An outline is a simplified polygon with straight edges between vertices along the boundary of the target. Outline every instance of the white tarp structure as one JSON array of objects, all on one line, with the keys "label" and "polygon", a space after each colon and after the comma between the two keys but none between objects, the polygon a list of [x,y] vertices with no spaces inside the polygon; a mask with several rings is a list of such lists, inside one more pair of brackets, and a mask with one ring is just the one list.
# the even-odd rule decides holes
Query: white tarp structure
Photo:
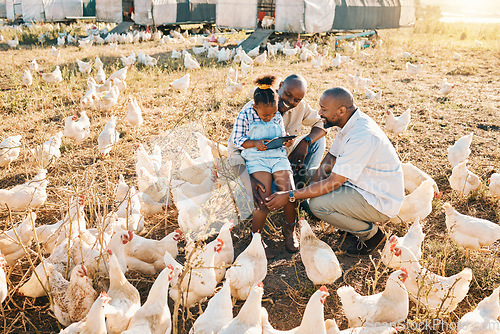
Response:
[{"label": "white tarp structure", "polygon": [[276,0],[275,23],[275,31],[302,33],[300,32],[314,33],[331,31],[335,14],[335,4],[334,0]]},{"label": "white tarp structure", "polygon": [[219,27],[228,27],[238,29],[255,29],[257,26],[257,9],[258,1],[256,0],[241,1],[235,0],[218,0],[216,8],[216,22]]},{"label": "white tarp structure", "polygon": [[13,0],[7,0],[5,1],[6,7],[6,18],[9,20],[13,20],[15,19],[14,2]]},{"label": "white tarp structure", "polygon": [[28,22],[33,21],[38,22],[43,18],[44,8],[42,0],[22,0],[22,5],[23,21]]},{"label": "white tarp structure", "polygon": [[123,19],[122,6],[122,0],[96,0],[96,17],[97,21],[104,22],[117,23],[121,23]]},{"label": "white tarp structure", "polygon": [[7,18],[6,1],[7,0],[0,0],[0,18]]},{"label": "white tarp structure", "polygon": [[135,16],[134,20],[137,24],[144,25],[153,25],[158,26],[164,24],[175,23],[177,16],[177,0],[134,0],[134,4]]},{"label": "white tarp structure", "polygon": [[45,18],[46,21],[59,21],[63,20],[67,17],[83,17],[83,5],[81,0],[44,0]]}]

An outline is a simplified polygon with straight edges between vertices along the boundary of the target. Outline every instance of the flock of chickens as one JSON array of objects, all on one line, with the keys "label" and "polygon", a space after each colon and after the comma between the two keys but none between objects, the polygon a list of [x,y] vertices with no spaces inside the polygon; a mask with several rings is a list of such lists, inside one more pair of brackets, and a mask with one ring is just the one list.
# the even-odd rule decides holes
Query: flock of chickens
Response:
[{"label": "flock of chickens", "polygon": [[[173,161],[163,161],[161,147],[155,146],[150,153],[140,144],[135,151],[137,187],[128,185],[122,175],[115,187],[115,210],[89,228],[85,213],[85,197],[74,197],[64,218],[54,224],[35,226],[36,214],[33,210],[42,206],[47,198],[47,168],[61,155],[60,148],[63,135],[80,144],[90,136],[90,122],[86,109],[112,110],[126,86],[127,69],[137,62],[154,67],[158,60],[141,52],[120,57],[124,67],[106,78],[103,62],[96,56],[93,66],[97,73],[87,78],[87,89],[80,101],[81,111],[64,119],[64,130],[28,152],[29,159],[41,169],[33,179],[9,189],[0,189],[0,207],[29,214],[15,227],[0,234],[0,302],[8,297],[7,282],[4,269],[26,256],[28,247],[39,245],[50,255],[34,266],[31,276],[16,292],[31,298],[48,295],[54,315],[65,328],[60,333],[170,333],[173,326],[167,298],[189,309],[209,299],[207,307],[194,323],[189,333],[282,333],[271,326],[266,309],[262,307],[263,281],[267,273],[267,262],[260,234],[254,234],[248,247],[235,259],[231,233],[233,222],[225,222],[214,240],[203,245],[202,238],[210,228],[204,206],[220,180],[213,170],[227,152],[224,146],[213,142],[200,133],[196,133],[199,155],[195,159],[182,150],[178,179],[174,179]],[[329,293],[325,285],[333,283],[343,275],[338,259],[329,245],[317,238],[306,220],[300,219],[300,256],[310,280],[321,287],[312,295],[306,307],[300,326],[285,333],[397,333],[394,324],[407,320],[410,300],[435,315],[451,313],[467,295],[473,272],[468,267],[452,277],[442,277],[428,270],[419,263],[424,235],[420,222],[432,212],[432,199],[441,195],[436,183],[429,175],[410,163],[403,163],[405,189],[409,191],[395,222],[413,223],[404,237],[389,237],[382,253],[382,260],[385,265],[396,270],[390,274],[383,293],[363,297],[350,286],[340,287],[337,292],[350,328],[341,332],[334,319],[324,320],[323,305]],[[329,48],[306,42],[267,44],[264,53],[258,47],[247,53],[240,48],[219,47],[227,41],[225,36],[188,36],[173,30],[172,36],[140,31],[102,38],[97,33],[78,39],[66,33],[58,37],[57,44],[77,43],[82,49],[107,42],[115,50],[119,44],[153,40],[179,43],[198,42],[203,46],[171,52],[171,57],[182,59],[187,70],[201,69],[196,57],[204,54],[221,62],[235,61],[241,67],[229,69],[226,91],[230,94],[241,92],[245,86],[237,78],[247,76],[253,67],[264,63],[279,52],[292,59],[312,62],[314,68],[320,68]],[[460,214],[448,203],[444,203],[449,238],[467,249],[480,250],[500,239],[500,225],[489,221]],[[472,132],[448,148],[448,158],[453,170],[449,181],[452,189],[465,196],[482,185],[480,178],[466,168],[473,137]],[[484,331],[470,331],[470,325],[485,324],[500,326],[499,286],[471,312],[463,316],[459,323],[464,329],[460,333],[488,333]],[[145,224],[144,218],[163,212],[172,200],[178,211],[178,229],[158,241],[140,236]],[[116,116],[111,116],[98,137],[98,150],[104,157],[114,148],[119,138]],[[157,276],[145,303],[141,305],[139,292],[126,278],[125,273],[130,270]],[[5,138],[0,144],[0,165],[7,168],[20,155],[22,135]],[[356,90],[364,91],[366,98],[380,99],[382,93],[372,91],[375,82],[359,73],[349,76],[349,82]],[[410,110],[397,117],[389,110],[386,116],[385,129],[399,135],[405,131],[410,121]],[[134,97],[128,97],[126,120],[137,129],[143,122],[141,108]],[[34,58],[21,78],[26,87],[33,84],[33,73],[38,73],[38,64]],[[64,80],[57,65],[52,73],[39,73],[44,82],[56,84]],[[188,73],[170,84],[173,89],[183,92],[188,90],[190,77]],[[500,174],[496,173],[490,177],[489,190],[496,196],[500,196]],[[184,237],[186,241],[185,264],[177,263],[178,243]],[[366,57],[369,53],[358,50],[370,41],[362,40],[345,46]],[[350,57],[336,54],[329,65],[336,68],[349,61]],[[92,72],[92,62],[77,61],[79,71],[87,76]],[[407,62],[409,75],[418,75],[424,66]],[[237,316],[233,318],[233,299],[245,301]],[[440,88],[443,95],[449,94],[454,87],[445,80]],[[62,49],[52,46],[51,55],[57,60]],[[18,47],[18,37],[7,42],[12,47]],[[413,56],[406,52],[402,56],[409,59]]]}]

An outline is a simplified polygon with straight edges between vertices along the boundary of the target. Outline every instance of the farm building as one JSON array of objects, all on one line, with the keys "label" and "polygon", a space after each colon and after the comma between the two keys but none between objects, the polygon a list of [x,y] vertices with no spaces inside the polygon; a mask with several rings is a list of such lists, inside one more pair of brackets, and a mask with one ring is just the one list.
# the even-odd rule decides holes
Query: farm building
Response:
[{"label": "farm building", "polygon": [[245,1],[227,0],[217,0],[216,22],[218,26],[241,29],[257,29],[264,16],[274,17],[274,30],[280,32],[312,33],[325,32],[333,30],[347,30],[370,29],[395,28],[412,24],[415,19],[415,7],[414,0],[286,0],[249,0]]},{"label": "farm building", "polygon": [[119,23],[123,21],[133,21],[138,24],[159,26],[164,24],[187,23],[215,22],[216,0],[0,0],[0,18],[6,18],[10,20],[17,18],[21,19],[25,22],[36,21],[62,21],[68,18],[95,17],[98,21]]}]

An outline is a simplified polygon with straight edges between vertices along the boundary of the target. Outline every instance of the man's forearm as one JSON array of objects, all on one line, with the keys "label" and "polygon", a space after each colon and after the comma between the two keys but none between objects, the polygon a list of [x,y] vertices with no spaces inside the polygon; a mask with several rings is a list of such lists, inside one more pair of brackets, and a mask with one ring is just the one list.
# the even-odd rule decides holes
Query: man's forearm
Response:
[{"label": "man's forearm", "polygon": [[323,159],[318,169],[317,170],[313,180],[313,182],[317,182],[326,179],[331,172],[336,161],[336,159],[332,154],[328,152]]},{"label": "man's forearm", "polygon": [[317,197],[333,191],[338,188],[343,184],[344,184],[347,179],[337,174],[334,174],[323,180],[314,183],[306,187],[293,191],[294,196],[298,199],[302,199],[311,198]]},{"label": "man's forearm", "polygon": [[309,132],[309,136],[311,139],[311,143],[313,143],[315,142],[326,135],[326,131],[323,129],[319,127],[312,127],[310,134]]}]

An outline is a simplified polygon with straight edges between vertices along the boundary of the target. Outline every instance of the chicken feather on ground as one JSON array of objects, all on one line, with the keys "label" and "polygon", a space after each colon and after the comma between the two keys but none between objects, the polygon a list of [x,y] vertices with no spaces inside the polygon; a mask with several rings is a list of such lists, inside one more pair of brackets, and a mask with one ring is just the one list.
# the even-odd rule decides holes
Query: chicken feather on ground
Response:
[{"label": "chicken feather on ground", "polygon": [[349,322],[349,327],[361,326],[365,323],[386,322],[386,323],[403,321],[408,317],[409,308],[408,293],[404,283],[409,276],[405,268],[394,272],[389,277],[387,281],[385,290],[380,293],[368,296],[362,296],[355,291],[353,287],[349,286],[343,286],[336,291],[341,300],[344,313]]},{"label": "chicken feather on ground", "polygon": [[451,239],[463,247],[475,250],[479,250],[483,246],[491,246],[495,241],[500,239],[500,225],[484,219],[477,218],[459,213],[449,203],[445,203],[443,206],[446,216],[446,226]]},{"label": "chicken feather on ground", "polygon": [[440,313],[445,314],[452,312],[468,293],[470,283],[472,279],[472,269],[466,268],[460,272],[450,277],[443,277],[429,271],[421,266],[413,253],[406,247],[400,245],[394,247],[392,251],[394,255],[401,258],[401,263],[407,270],[408,274],[408,278],[404,283],[407,289],[410,299],[417,303],[418,301],[432,314]]},{"label": "chicken feather on ground", "polygon": [[247,248],[238,256],[234,262],[232,267],[227,270],[226,275],[230,280],[231,284],[231,296],[240,300],[246,300],[253,286],[259,282],[263,281],[267,274],[267,260],[260,233],[254,233],[251,241]]},{"label": "chicken feather on ground", "polygon": [[338,278],[342,276],[342,270],[335,254],[329,245],[316,237],[307,221],[304,219],[299,220],[300,228],[300,253],[302,261],[306,269],[307,276],[315,285],[322,284],[333,284]]}]

